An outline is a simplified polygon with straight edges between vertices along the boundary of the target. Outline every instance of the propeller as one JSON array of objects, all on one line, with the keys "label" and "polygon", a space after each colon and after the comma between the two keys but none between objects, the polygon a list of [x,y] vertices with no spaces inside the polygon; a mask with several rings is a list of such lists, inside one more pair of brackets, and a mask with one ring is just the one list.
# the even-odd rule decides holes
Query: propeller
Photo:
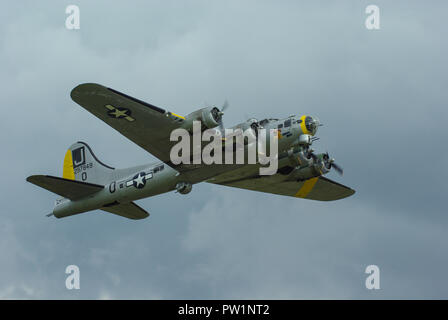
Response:
[{"label": "propeller", "polygon": [[[343,175],[343,171],[342,167],[341,167],[335,163],[333,161],[331,164],[332,168],[334,168],[338,174],[342,176]],[[334,160],[333,158],[332,160]]]},{"label": "propeller", "polygon": [[[323,156],[322,160],[327,169],[329,169],[334,168],[337,173],[342,176],[343,175],[343,171],[342,167],[335,163],[335,159],[330,157],[327,151]],[[312,158],[314,162],[320,161],[319,160],[316,154],[314,154],[313,149],[309,149],[307,153],[307,158],[310,159]]]},{"label": "propeller", "polygon": [[229,102],[228,104],[227,98],[218,113],[218,122],[220,131],[222,135],[223,137],[224,135],[224,129],[223,118],[224,112],[229,106]]},{"label": "propeller", "polygon": [[330,158],[328,152],[326,152],[325,156],[324,154],[324,159],[327,163],[328,160],[329,166],[330,168],[334,168],[337,173],[342,176],[343,175],[343,171],[342,167],[335,163],[335,159],[334,158]]}]

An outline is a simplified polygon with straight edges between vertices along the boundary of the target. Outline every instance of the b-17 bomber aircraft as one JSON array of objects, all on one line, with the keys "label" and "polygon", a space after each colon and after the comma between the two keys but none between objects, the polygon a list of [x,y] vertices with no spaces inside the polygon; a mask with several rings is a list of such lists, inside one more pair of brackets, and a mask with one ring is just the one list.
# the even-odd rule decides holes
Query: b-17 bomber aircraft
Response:
[{"label": "b-17 bomber aircraft", "polygon": [[271,175],[260,175],[259,170],[260,165],[246,164],[192,164],[186,163],[174,164],[170,157],[170,150],[177,142],[169,140],[172,130],[182,128],[191,132],[194,121],[201,121],[201,130],[214,129],[223,130],[223,112],[227,104],[221,109],[211,106],[197,110],[184,117],[142,101],[110,88],[97,84],[87,83],[78,86],[72,90],[71,97],[75,102],[160,160],[159,162],[122,169],[116,169],[101,162],[86,142],[75,142],[66,152],[63,164],[63,176],[33,175],[28,177],[27,181],[59,195],[52,213],[48,214],[60,218],[99,209],[111,213],[132,219],[143,219],[150,215],[133,201],[172,191],[185,195],[191,191],[194,184],[204,182],[286,196],[323,201],[330,201],[349,197],[356,192],[352,189],[322,176],[332,169],[342,174],[342,170],[327,153],[315,154],[310,145],[317,139],[315,135],[320,123],[317,118],[310,116],[291,116],[282,119],[248,120],[231,128],[252,132],[256,139],[259,129],[275,129],[278,136],[278,171]]}]

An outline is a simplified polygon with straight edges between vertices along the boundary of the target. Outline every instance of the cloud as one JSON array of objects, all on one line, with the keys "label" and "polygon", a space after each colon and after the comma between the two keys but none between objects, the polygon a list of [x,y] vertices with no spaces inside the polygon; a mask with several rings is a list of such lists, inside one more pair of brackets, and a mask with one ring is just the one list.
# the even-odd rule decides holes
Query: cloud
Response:
[{"label": "cloud", "polygon": [[[250,192],[244,195],[245,200],[235,204],[234,198],[239,191],[220,192],[222,196],[213,198],[200,210],[192,213],[189,218],[189,227],[182,244],[190,253],[198,256],[198,263],[190,275],[190,281],[206,281],[210,285],[213,299],[243,299],[248,296],[262,299],[313,298],[335,298],[339,299],[375,297],[365,288],[364,281],[367,276],[364,272],[367,265],[376,264],[381,268],[382,289],[376,297],[389,298],[411,297],[420,298],[436,297],[443,292],[444,285],[434,281],[426,282],[431,276],[420,279],[422,273],[442,274],[447,261],[442,253],[447,249],[444,240],[444,228],[429,222],[424,223],[412,217],[405,221],[398,217],[403,213],[390,213],[391,218],[385,218],[376,209],[354,200],[342,201],[329,205],[325,204],[316,206],[313,202],[285,199],[281,197]],[[419,293],[422,287],[428,290],[426,294]]]}]

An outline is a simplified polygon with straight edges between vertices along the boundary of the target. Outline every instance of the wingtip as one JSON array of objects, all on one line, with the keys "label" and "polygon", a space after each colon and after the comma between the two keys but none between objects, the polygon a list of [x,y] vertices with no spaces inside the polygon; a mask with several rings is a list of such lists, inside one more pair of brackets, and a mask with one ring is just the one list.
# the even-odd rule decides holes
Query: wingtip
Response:
[{"label": "wingtip", "polygon": [[76,102],[75,98],[76,98],[82,94],[83,93],[88,91],[92,91],[93,89],[97,89],[101,88],[102,89],[106,88],[106,87],[100,84],[96,83],[81,83],[72,89],[70,95],[72,99],[72,100]]},{"label": "wingtip", "polygon": [[26,179],[27,182],[34,183],[34,181],[40,177],[42,177],[42,175],[30,175],[32,176],[28,176]]}]

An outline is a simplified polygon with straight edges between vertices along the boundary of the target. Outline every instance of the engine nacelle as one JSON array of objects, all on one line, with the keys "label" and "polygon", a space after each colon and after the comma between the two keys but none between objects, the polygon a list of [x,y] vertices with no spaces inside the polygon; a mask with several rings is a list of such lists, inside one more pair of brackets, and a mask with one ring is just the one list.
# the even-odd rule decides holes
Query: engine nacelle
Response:
[{"label": "engine nacelle", "polygon": [[257,140],[258,133],[257,131],[259,127],[258,121],[253,118],[248,120],[233,127],[235,137],[241,136],[244,134],[247,138],[242,141],[243,144],[246,145],[248,141],[256,142]]},{"label": "engine nacelle", "polygon": [[185,121],[182,126],[185,129],[192,132],[193,128],[193,121],[201,121],[201,131],[208,129],[214,128],[218,126],[221,120],[222,116],[222,112],[218,108],[214,107],[207,107],[195,111],[191,113],[185,117]]},{"label": "engine nacelle", "polygon": [[180,182],[176,184],[176,191],[180,193],[181,194],[188,194],[192,189],[192,184],[187,182]]},{"label": "engine nacelle", "polygon": [[313,162],[313,158],[310,154],[309,149],[297,146],[295,146],[287,150],[287,156],[289,160],[289,164],[292,166],[297,167],[305,167],[311,165]]},{"label": "engine nacelle", "polygon": [[331,168],[331,164],[327,158],[326,154],[319,154],[312,158],[307,161],[308,165],[298,167],[292,172],[290,177],[291,179],[303,181],[311,178],[320,176],[325,174],[329,172]]},{"label": "engine nacelle", "polygon": [[290,178],[296,180],[303,181],[311,178],[320,176],[321,174],[317,168],[313,165],[305,167],[300,167],[294,170],[291,174]]}]

